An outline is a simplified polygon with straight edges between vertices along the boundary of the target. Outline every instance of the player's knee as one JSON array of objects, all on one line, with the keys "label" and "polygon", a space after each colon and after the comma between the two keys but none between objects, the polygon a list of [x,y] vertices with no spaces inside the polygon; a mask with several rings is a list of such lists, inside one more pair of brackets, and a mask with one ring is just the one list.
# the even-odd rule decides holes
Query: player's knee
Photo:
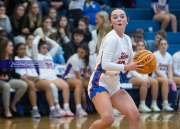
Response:
[{"label": "player's knee", "polygon": [[133,116],[131,118],[131,120],[135,123],[141,122],[140,121],[140,114],[137,112],[133,113]]},{"label": "player's knee", "polygon": [[148,84],[146,80],[144,80],[140,83],[143,85],[140,85],[148,88]]},{"label": "player's knee", "polygon": [[177,21],[176,20],[176,16],[175,15],[171,15],[171,20]]},{"label": "player's knee", "polygon": [[169,16],[165,16],[164,19],[164,21],[169,22],[171,21],[169,20],[171,20]]},{"label": "player's knee", "polygon": [[76,86],[80,88],[83,88],[83,84],[81,80],[77,80],[76,82]]},{"label": "player's knee", "polygon": [[107,127],[111,126],[114,122],[114,114],[112,113],[105,113],[102,117],[102,119],[106,127]]}]

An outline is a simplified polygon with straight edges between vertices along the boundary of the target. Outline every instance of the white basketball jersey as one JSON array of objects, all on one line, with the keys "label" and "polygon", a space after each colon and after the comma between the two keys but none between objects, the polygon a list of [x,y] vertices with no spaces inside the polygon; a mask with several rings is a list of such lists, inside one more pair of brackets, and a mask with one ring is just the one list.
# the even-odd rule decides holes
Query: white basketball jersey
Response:
[{"label": "white basketball jersey", "polygon": [[[118,36],[115,30],[111,30],[103,39],[102,42],[97,59],[95,70],[96,71],[100,71],[105,73],[106,74],[117,74],[121,72],[120,71],[116,70],[120,68],[117,67],[121,65],[113,65],[116,64],[126,64],[133,59],[133,55],[131,39],[126,35],[124,34],[122,38]],[[103,63],[107,62],[108,63],[110,62],[108,70],[103,70],[102,67],[102,54],[103,56]],[[103,52],[106,51],[106,55],[103,55]],[[110,56],[110,61],[109,59]],[[106,45],[106,49],[105,47]]]},{"label": "white basketball jersey", "polygon": [[[159,50],[155,52],[154,53],[154,54],[156,58],[157,62],[157,66],[160,73],[165,77],[167,77],[168,69],[168,65],[172,65],[172,57],[167,51],[165,55],[162,55]],[[156,77],[156,75],[154,71],[152,74],[152,77]]]}]

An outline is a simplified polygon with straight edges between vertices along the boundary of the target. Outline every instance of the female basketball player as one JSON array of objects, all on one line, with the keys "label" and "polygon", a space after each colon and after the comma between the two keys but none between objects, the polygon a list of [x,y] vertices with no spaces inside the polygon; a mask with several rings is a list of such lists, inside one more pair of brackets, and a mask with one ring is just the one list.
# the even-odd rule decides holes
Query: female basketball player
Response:
[{"label": "female basketball player", "polygon": [[174,74],[173,79],[175,81],[178,86],[180,86],[180,51],[179,51],[175,53],[174,52],[173,59],[173,76]]},{"label": "female basketball player", "polygon": [[120,71],[137,70],[143,70],[143,65],[138,65],[141,61],[135,63],[132,61],[133,55],[132,48],[132,44],[130,38],[124,34],[125,28],[128,23],[128,18],[126,14],[123,10],[119,9],[113,9],[109,15],[110,23],[113,29],[105,36],[103,40],[100,48],[96,66],[94,71],[90,79],[88,89],[88,93],[97,110],[100,115],[100,120],[95,121],[90,127],[89,129],[105,129],[109,127],[113,124],[114,120],[114,116],[113,109],[112,105],[128,118],[129,122],[129,129],[140,129],[140,116],[136,106],[131,98],[126,91],[121,88],[119,75]]},{"label": "female basketball player", "polygon": [[[69,58],[67,62],[67,66],[65,72],[63,76],[63,79],[66,80],[70,87],[71,88],[75,89],[74,98],[75,98],[76,108],[76,116],[86,116],[87,114],[83,109],[81,105],[81,97],[83,92],[83,99],[85,99],[85,95],[83,86],[87,89],[88,84],[89,80],[89,76],[87,67],[89,66],[89,50],[88,45],[84,43],[85,44],[81,44],[78,48],[77,53],[73,55]],[[83,75],[83,78],[80,76]]]},{"label": "female basketball player", "polygon": [[162,110],[165,111],[173,111],[173,108],[170,107],[167,100],[168,96],[169,89],[168,91],[167,88],[163,88],[165,87],[169,87],[174,83],[173,79],[172,64],[172,56],[167,52],[168,44],[167,40],[163,39],[161,41],[160,39],[158,46],[159,44],[159,50],[155,52],[154,53],[155,56],[157,61],[157,64],[156,68],[152,74],[152,77],[156,78],[159,84],[162,88],[164,95],[162,96],[163,100],[163,106]]}]

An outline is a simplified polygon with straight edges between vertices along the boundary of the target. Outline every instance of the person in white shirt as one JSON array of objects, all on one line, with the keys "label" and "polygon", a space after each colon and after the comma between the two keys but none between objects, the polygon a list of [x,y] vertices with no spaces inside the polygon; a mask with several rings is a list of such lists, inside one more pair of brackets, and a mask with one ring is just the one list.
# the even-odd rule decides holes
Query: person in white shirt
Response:
[{"label": "person in white shirt", "polygon": [[43,19],[42,23],[42,27],[40,27],[35,30],[33,34],[36,36],[38,35],[43,36],[49,37],[49,35],[53,33],[54,32],[55,32],[57,31],[53,29],[52,26],[52,21],[50,17],[49,16],[45,16]]},{"label": "person in white shirt", "polygon": [[157,61],[157,65],[156,68],[152,74],[152,78],[153,76],[158,82],[160,87],[161,85],[162,92],[164,93],[162,97],[163,99],[163,106],[162,110],[167,111],[173,111],[173,109],[169,106],[167,98],[168,98],[168,94],[169,90],[166,88],[172,86],[172,83],[174,83],[173,79],[172,64],[172,56],[167,52],[168,44],[167,40],[163,39],[162,38],[159,42],[159,50],[155,52],[154,53],[155,56]]},{"label": "person in white shirt", "polygon": [[[69,85],[62,79],[57,77],[55,73],[53,60],[52,58],[56,53],[58,48],[58,44],[54,41],[50,39],[47,37],[36,36],[33,42],[32,51],[32,58],[35,60],[43,61],[46,62],[47,67],[46,69],[40,68],[39,69],[39,78],[47,81],[51,87],[53,92],[54,100],[56,109],[60,112],[61,116],[74,116],[74,114],[70,111],[69,104],[69,98],[70,94]],[[64,110],[62,109],[61,108],[59,104],[58,93],[58,89],[61,89],[62,91],[63,100],[64,104]],[[49,52],[48,51],[48,43],[51,47],[51,48]]]},{"label": "person in white shirt", "polygon": [[[35,67],[33,68],[17,68],[15,69],[16,73],[20,74],[22,79],[28,84],[28,92],[29,98],[33,108],[32,112],[32,116],[33,118],[37,118],[40,117],[40,113],[39,115],[37,104],[36,89],[40,90],[45,91],[46,96],[48,103],[50,107],[50,113],[51,117],[60,117],[60,113],[56,112],[53,101],[53,96],[50,85],[49,85],[47,81],[39,79],[38,75],[36,71]],[[20,43],[16,45],[15,50],[15,61],[22,62],[28,61],[29,63],[33,64],[33,63],[32,59],[26,56],[25,57],[26,49],[26,45],[24,43]],[[40,88],[39,84],[42,84]]]},{"label": "person in white shirt", "polygon": [[133,54],[131,40],[128,36],[124,34],[125,28],[128,23],[128,18],[125,12],[121,9],[114,9],[110,12],[109,17],[110,25],[112,26],[113,30],[108,33],[103,39],[100,47],[99,52],[96,63],[96,66],[92,75],[89,82],[88,91],[89,96],[94,104],[98,113],[100,114],[100,119],[96,121],[91,125],[89,129],[104,129],[109,127],[114,123],[114,118],[113,107],[125,115],[129,121],[129,129],[140,129],[140,116],[137,108],[129,94],[121,87],[119,75],[120,71],[137,70],[142,70],[145,65],[138,65],[141,61],[135,63],[131,60],[133,60]]},{"label": "person in white shirt", "polygon": [[[62,78],[65,80],[66,80],[70,87],[71,88],[75,89],[74,98],[75,98],[76,108],[76,115],[79,116],[86,116],[87,114],[83,109],[81,105],[81,97],[82,95],[84,100],[85,98],[85,94],[83,86],[84,88],[85,86],[86,90],[89,82],[89,75],[88,71],[89,61],[89,50],[88,45],[84,43],[85,44],[81,44],[78,48],[77,53],[73,55],[68,59],[67,64],[65,71],[65,72]],[[83,77],[80,76],[84,75],[83,76]]]},{"label": "person in white shirt", "polygon": [[174,74],[173,79],[178,86],[180,86],[180,51],[179,51],[175,53],[174,54],[172,58],[173,58],[173,65],[172,63],[173,67],[173,76]]},{"label": "person in white shirt", "polygon": [[[132,83],[134,87],[140,87],[140,100],[139,111],[142,112],[152,112],[150,111],[156,112],[160,112],[160,110],[158,106],[157,105],[157,99],[158,95],[159,87],[158,83],[156,79],[151,77],[146,74],[144,75],[139,73],[135,71],[129,71],[127,75],[127,81],[128,83]],[[151,109],[150,109],[145,105],[145,101],[147,94],[148,88],[151,87],[152,101],[151,105]],[[137,47],[136,49],[137,51],[146,49],[145,43],[144,41],[140,41],[137,43]],[[161,92],[162,96],[167,96],[166,92],[163,92],[164,90],[167,91],[168,89],[168,87],[163,87]],[[163,101],[167,101],[168,98],[163,98]]]},{"label": "person in white shirt", "polygon": [[26,36],[25,34],[26,44],[26,56],[30,58],[32,58],[32,43],[34,39],[34,35],[32,34],[27,34]]}]

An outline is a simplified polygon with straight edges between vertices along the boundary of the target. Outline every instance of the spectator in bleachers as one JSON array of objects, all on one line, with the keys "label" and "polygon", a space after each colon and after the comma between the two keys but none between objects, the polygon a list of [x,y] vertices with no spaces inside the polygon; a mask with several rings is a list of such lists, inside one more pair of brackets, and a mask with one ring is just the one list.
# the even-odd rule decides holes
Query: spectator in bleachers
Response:
[{"label": "spectator in bleachers", "polygon": [[174,74],[173,79],[177,85],[178,86],[180,86],[180,51],[179,51],[175,53],[174,54],[172,58],[173,58],[173,76]]},{"label": "spectator in bleachers", "polygon": [[4,5],[0,5],[0,27],[4,29],[6,32],[7,33],[11,33],[12,29],[11,24],[9,18],[6,14],[6,9]]},{"label": "spectator in bleachers", "polygon": [[158,42],[162,39],[166,39],[167,35],[165,31],[164,30],[160,30],[158,31],[157,32],[155,38],[155,40],[147,40],[146,45],[147,43],[147,50],[152,51],[150,52],[154,52],[157,51],[159,46]]},{"label": "spectator in bleachers", "polygon": [[[158,106],[157,105],[157,100],[159,88],[158,89],[158,84],[157,80],[153,78],[148,76],[148,74],[146,74],[144,75],[139,73],[135,71],[128,71],[127,76],[127,83],[132,83],[133,85],[133,87],[139,87],[140,97],[140,103],[139,108],[138,108],[140,112],[152,112],[150,111],[156,112],[160,112],[160,110]],[[145,103],[145,101],[147,96],[148,88],[151,87],[151,92],[152,98],[151,109],[149,109],[149,108]],[[146,45],[144,41],[139,41],[138,43],[137,41],[137,46],[136,50],[138,51],[140,50],[144,50],[146,49]],[[166,87],[166,90],[168,90],[168,87]],[[164,92],[161,93],[164,94]],[[134,54],[136,53],[135,51]]]},{"label": "spectator in bleachers", "polygon": [[[0,72],[0,90],[2,90],[3,105],[5,110],[4,115],[6,116],[4,117],[11,118],[12,116],[9,106],[11,108],[13,112],[17,112],[16,105],[16,104],[21,98],[23,96],[27,89],[27,83],[19,79],[16,79],[22,77],[19,74],[15,73],[15,72],[14,68],[6,68],[1,67]],[[11,41],[7,39],[3,39],[0,43],[0,60],[3,61],[11,61],[13,60],[12,56],[13,52],[13,45]],[[10,104],[10,90],[11,88],[15,90],[16,90],[16,92],[12,102],[10,106],[9,102]],[[2,67],[2,64],[1,65]]]},{"label": "spectator in bleachers", "polygon": [[[47,69],[41,68],[39,68],[39,78],[42,79],[47,80],[49,85],[51,86],[53,93],[55,106],[57,111],[62,115],[60,116],[74,116],[69,107],[69,98],[70,94],[69,85],[62,79],[57,77],[54,70],[54,65],[52,57],[55,55],[58,49],[58,44],[54,41],[50,39],[47,37],[36,36],[34,40],[33,41],[32,52],[32,56],[33,60],[37,60],[46,62],[47,60]],[[64,105],[63,104],[64,110],[62,109],[61,108],[59,104],[58,93],[58,89],[62,90],[62,93]],[[50,44],[51,48],[49,52],[48,51],[48,44]]]},{"label": "spectator in bleachers", "polygon": [[68,20],[66,16],[62,16],[58,21],[56,29],[56,33],[53,34],[57,43],[64,49],[64,45],[68,43],[70,40],[71,35],[71,31],[70,27],[68,23]]},{"label": "spectator in bleachers", "polygon": [[144,39],[145,37],[144,30],[140,28],[136,29],[136,30],[132,38],[130,39],[132,39],[132,43],[133,51],[136,51],[137,43],[137,42],[142,41],[144,41],[146,45],[146,41]]},{"label": "spectator in bleachers", "polygon": [[85,33],[84,38],[84,42],[86,42],[88,44],[92,39],[92,35],[90,31],[89,30],[88,24],[89,26],[88,21],[88,19],[84,18],[83,18],[79,20],[78,25],[78,29],[82,29],[84,32]]},{"label": "spectator in bleachers", "polygon": [[[53,57],[54,67],[55,67],[60,64],[65,64],[64,54],[63,56],[64,52],[63,51],[63,48],[60,46],[58,46],[58,49],[56,53]],[[54,34],[52,34],[48,37],[51,39],[55,41],[56,42],[57,42],[55,36],[54,38]]]},{"label": "spectator in bleachers", "polygon": [[55,29],[57,25],[58,22],[57,17],[57,12],[55,8],[53,7],[51,7],[48,12],[48,16],[51,18],[52,22],[52,27]]},{"label": "spectator in bleachers", "polygon": [[177,32],[177,20],[175,15],[170,13],[169,8],[169,0],[152,0],[151,6],[153,10],[153,19],[158,21],[161,22],[161,29],[164,30],[165,30],[170,22],[171,22],[171,26],[172,32]]},{"label": "spectator in bleachers", "polygon": [[45,16],[42,21],[42,26],[36,29],[33,34],[34,34],[34,36],[40,35],[41,36],[50,37],[48,36],[54,32],[56,31],[52,28],[52,21],[50,17],[49,16]]},{"label": "spectator in bleachers", "polygon": [[97,50],[98,52],[101,45],[101,41],[105,36],[109,31],[110,33],[111,27],[109,23],[108,14],[108,13],[104,11],[101,11],[97,13],[96,16],[96,20],[97,26],[96,24],[97,39]]},{"label": "spectator in bleachers", "polygon": [[51,0],[50,4],[52,8],[53,7],[56,8],[58,16],[59,17],[60,17],[67,14],[67,10],[69,3],[69,1],[67,0]]},{"label": "spectator in bleachers", "polygon": [[83,42],[84,38],[84,31],[80,29],[75,29],[72,34],[72,38],[70,42],[66,44],[65,43],[64,52],[64,56],[66,63],[67,61],[70,57],[71,56],[76,53],[77,53],[78,46],[83,43],[85,42]]},{"label": "spectator in bleachers", "polygon": [[72,17],[74,20],[74,28],[77,28],[78,26],[78,24],[79,20],[83,18],[83,14],[82,10],[85,2],[85,0],[71,0],[69,5],[69,9],[72,15]]},{"label": "spectator in bleachers", "polygon": [[32,43],[34,39],[34,35],[32,34],[27,34],[26,36],[25,34],[26,44],[26,56],[30,58],[32,58]]},{"label": "spectator in bleachers", "polygon": [[84,96],[84,88],[88,89],[87,88],[89,80],[89,76],[90,77],[88,72],[89,60],[89,49],[87,44],[82,44],[78,46],[78,50],[77,50],[76,54],[73,55],[68,59],[66,68],[65,72],[63,76],[63,79],[66,80],[70,87],[71,88],[73,88],[75,90],[74,95],[76,106],[76,115],[79,116],[86,116],[87,114],[83,109],[81,105],[82,96]]},{"label": "spectator in bleachers", "polygon": [[[42,116],[40,115],[39,112],[37,105],[37,101],[36,90],[35,83],[39,81],[38,75],[35,69],[34,67],[34,69],[24,68],[18,69],[20,68],[15,68],[16,73],[20,74],[21,75],[21,79],[25,81],[28,85],[28,93],[31,105],[32,105],[32,110],[31,114],[33,118],[38,118]],[[24,60],[32,61],[31,59],[25,56],[26,50],[26,45],[23,43],[18,43],[15,48],[15,61],[26,61]]]},{"label": "spectator in bleachers", "polygon": [[164,94],[162,95],[163,101],[163,106],[162,110],[165,111],[173,111],[173,108],[170,107],[168,103],[168,92],[169,92],[168,88],[172,86],[172,84],[174,84],[173,78],[172,63],[172,56],[167,52],[168,44],[168,43],[166,39],[161,39],[158,44],[159,46],[159,50],[155,52],[154,53],[155,56],[157,61],[157,65],[156,68],[152,74],[152,78],[153,77],[158,80],[159,86],[161,86],[162,91]]},{"label": "spectator in bleachers", "polygon": [[94,29],[96,25],[95,19],[96,17],[96,13],[97,13],[102,10],[101,6],[96,2],[92,0],[86,0],[86,1],[83,7],[83,15],[88,17],[89,19],[89,29],[90,31],[94,30]]},{"label": "spectator in bleachers", "polygon": [[15,44],[16,44],[20,43],[18,42],[25,43],[25,39],[22,32],[22,26],[24,18],[25,10],[24,6],[22,4],[18,4],[18,6],[17,4],[14,10],[14,13],[13,14],[10,18],[12,29],[12,33],[14,36],[14,40]]},{"label": "spectator in bleachers", "polygon": [[31,4],[29,8],[29,12],[26,17],[24,21],[22,32],[25,34],[33,33],[34,32],[36,28],[40,27],[42,23],[42,18],[39,8],[39,6],[37,2],[35,2]]}]

